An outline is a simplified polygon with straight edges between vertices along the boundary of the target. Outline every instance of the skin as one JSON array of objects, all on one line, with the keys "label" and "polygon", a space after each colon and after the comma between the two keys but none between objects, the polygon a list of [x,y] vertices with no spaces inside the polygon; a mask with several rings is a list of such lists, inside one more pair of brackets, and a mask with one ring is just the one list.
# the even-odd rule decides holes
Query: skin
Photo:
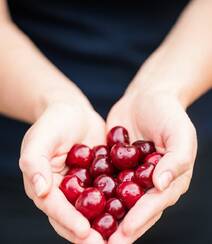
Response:
[{"label": "skin", "polygon": [[[143,138],[154,141],[158,150],[166,154],[157,166],[153,178],[155,188],[139,200],[135,206],[131,209],[116,231],[109,240],[110,244],[120,243],[125,244],[133,242],[147,231],[160,217],[166,208],[176,203],[180,196],[187,191],[191,179],[197,147],[197,142],[195,128],[185,112],[187,107],[212,87],[212,74],[211,65],[212,55],[211,34],[212,20],[211,14],[212,4],[211,0],[193,0],[187,7],[170,33],[158,49],[152,54],[141,68],[121,99],[113,107],[108,117],[106,127],[104,121],[93,109],[88,100],[77,87],[43,56],[26,35],[15,26],[10,19],[5,1],[0,1],[0,112],[10,117],[25,121],[33,124],[24,137],[21,150],[20,165],[23,175],[26,193],[34,202],[48,217],[51,224],[58,234],[70,241],[76,243],[104,243],[100,235],[95,231],[91,229],[87,220],[69,204],[58,188],[59,181],[66,171],[64,160],[70,147],[77,142],[85,143],[91,146],[104,143],[106,131],[116,125],[123,125],[128,129],[132,140]],[[136,218],[138,214],[144,217]]]}]

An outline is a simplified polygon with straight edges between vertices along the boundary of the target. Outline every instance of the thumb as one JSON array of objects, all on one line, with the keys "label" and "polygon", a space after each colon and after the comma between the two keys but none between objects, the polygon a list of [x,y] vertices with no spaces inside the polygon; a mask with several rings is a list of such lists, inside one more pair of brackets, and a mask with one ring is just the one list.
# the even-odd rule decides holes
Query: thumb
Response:
[{"label": "thumb", "polygon": [[196,139],[196,134],[195,130],[191,122],[186,125],[188,126],[182,125],[178,125],[178,128],[174,128],[174,131],[171,131],[170,135],[166,141],[165,145],[166,149],[166,152],[157,165],[154,172],[153,177],[153,181],[156,188],[161,191],[165,190],[169,186],[172,181],[189,170],[192,170],[196,155],[196,150],[197,146]]},{"label": "thumb", "polygon": [[43,197],[48,194],[51,188],[53,179],[52,176],[52,172],[50,162],[44,151],[46,149],[47,143],[44,137],[41,138],[36,136],[32,136],[29,131],[26,135],[23,141],[22,145],[21,154],[19,162],[19,165],[22,172],[26,178],[29,182],[37,197]]}]

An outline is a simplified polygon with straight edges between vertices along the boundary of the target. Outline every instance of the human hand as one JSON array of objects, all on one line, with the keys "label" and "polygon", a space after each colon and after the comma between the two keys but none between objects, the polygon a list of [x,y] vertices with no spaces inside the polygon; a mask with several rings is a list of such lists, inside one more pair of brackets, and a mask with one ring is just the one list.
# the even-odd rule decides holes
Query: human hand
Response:
[{"label": "human hand", "polygon": [[77,104],[55,103],[47,108],[38,120],[29,130],[24,137],[21,150],[20,165],[23,174],[25,190],[28,196],[34,201],[35,205],[47,215],[51,224],[58,234],[73,243],[97,243],[99,244],[104,243],[100,234],[90,228],[89,223],[86,218],[79,213],[67,200],[58,187],[66,171],[65,160],[68,152],[73,144],[78,143],[84,143],[91,146],[104,143],[105,135],[105,124],[101,117],[89,106],[80,106]]},{"label": "human hand", "polygon": [[186,113],[178,98],[174,95],[156,87],[142,90],[142,85],[137,85],[133,84],[128,89],[124,96],[115,104],[110,113],[107,120],[107,124],[108,130],[116,125],[122,125],[128,129],[130,136],[132,142],[142,138],[146,140],[150,140],[154,142],[158,151],[165,155],[159,162],[155,169],[153,176],[153,180],[155,187],[144,195],[127,214],[119,226],[117,231],[110,237],[109,244],[113,244],[117,243],[128,244],[132,243],[141,236],[159,219],[166,208],[175,204],[181,195],[185,193],[188,189],[192,175],[193,168],[196,155],[197,146],[196,133],[193,125]]}]

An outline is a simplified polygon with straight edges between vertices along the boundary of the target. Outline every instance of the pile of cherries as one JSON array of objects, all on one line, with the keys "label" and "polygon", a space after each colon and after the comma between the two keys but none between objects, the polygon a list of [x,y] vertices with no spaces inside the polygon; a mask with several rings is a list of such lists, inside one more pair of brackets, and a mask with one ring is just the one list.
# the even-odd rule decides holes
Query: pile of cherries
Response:
[{"label": "pile of cherries", "polygon": [[131,146],[128,132],[124,127],[116,126],[110,130],[107,136],[107,145],[102,145],[96,146],[92,149],[85,145],[81,144],[75,144],[68,153],[66,161],[67,166],[70,168],[60,185],[60,188],[70,203],[90,221],[92,227],[102,235],[104,239],[108,239],[112,233],[116,231],[118,224],[128,211],[145,193],[149,189],[153,187],[152,176],[155,167],[162,155],[156,151],[153,143],[149,141],[137,140]]}]

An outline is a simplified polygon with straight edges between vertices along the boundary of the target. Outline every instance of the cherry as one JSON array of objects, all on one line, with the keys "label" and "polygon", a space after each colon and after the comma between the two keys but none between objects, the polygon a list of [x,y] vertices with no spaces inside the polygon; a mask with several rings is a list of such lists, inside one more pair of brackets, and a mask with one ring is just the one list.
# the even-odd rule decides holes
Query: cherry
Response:
[{"label": "cherry", "polygon": [[140,160],[143,160],[147,155],[152,153],[156,151],[155,147],[153,142],[149,141],[140,140],[136,141],[132,144],[135,146],[139,149],[140,153]]},{"label": "cherry", "polygon": [[99,232],[103,237],[106,240],[115,232],[118,226],[118,224],[117,222],[112,215],[108,213],[105,213],[97,217],[94,221],[92,225],[92,228]]},{"label": "cherry", "polygon": [[80,179],[83,184],[83,186],[90,186],[91,184],[91,178],[90,174],[88,170],[83,168],[74,168],[70,169],[67,173],[67,175],[72,175],[76,176]]},{"label": "cherry", "polygon": [[131,146],[126,144],[115,144],[112,148],[110,153],[113,164],[119,169],[121,170],[134,168],[138,163],[140,155],[139,151],[135,146]]},{"label": "cherry", "polygon": [[135,171],[133,170],[124,170],[120,172],[117,177],[119,183],[121,183],[127,181],[134,181],[135,179]]},{"label": "cherry", "polygon": [[101,155],[105,156],[109,156],[109,148],[107,146],[103,145],[99,145],[94,147],[93,146],[93,150],[92,148],[94,158]]},{"label": "cherry", "polygon": [[152,164],[146,163],[140,166],[139,166],[135,172],[136,182],[142,187],[146,190],[152,188],[153,186],[152,176],[154,171],[155,166]]},{"label": "cherry", "polygon": [[90,170],[91,175],[96,178],[98,176],[102,174],[111,175],[114,173],[114,167],[109,158],[104,156],[99,156],[95,158],[91,165]]},{"label": "cherry", "polygon": [[76,209],[80,212],[89,220],[93,219],[102,213],[104,210],[106,202],[104,195],[97,189],[93,187],[92,187],[85,189],[80,195],[75,204]]},{"label": "cherry", "polygon": [[156,166],[159,161],[162,157],[163,155],[157,152],[154,152],[154,153],[147,155],[144,160],[144,163],[147,163],[152,164]]},{"label": "cherry", "polygon": [[112,177],[105,175],[101,175],[97,177],[94,181],[93,185],[102,192],[103,192],[106,198],[109,198],[115,195],[116,183]]},{"label": "cherry", "polygon": [[119,143],[124,143],[129,144],[129,136],[128,132],[124,127],[120,126],[115,126],[117,127],[114,127],[108,132],[107,137],[107,145],[111,148],[114,144]]},{"label": "cherry", "polygon": [[110,214],[113,215],[114,218],[118,220],[119,219],[123,218],[126,212],[126,211],[122,203],[119,199],[115,198],[112,198],[108,200],[105,207],[105,211]]},{"label": "cherry", "polygon": [[67,156],[66,163],[69,167],[76,167],[87,168],[89,167],[91,162],[93,158],[92,151],[88,146],[81,144],[75,144],[71,149],[69,152]]},{"label": "cherry", "polygon": [[128,181],[122,183],[117,187],[116,192],[117,196],[123,203],[128,209],[132,208],[139,198],[144,194],[144,190],[137,185],[136,183]]},{"label": "cherry", "polygon": [[69,176],[65,176],[65,177],[61,183],[59,187],[64,194],[66,196],[67,200],[73,204],[75,204],[76,201],[79,196],[83,191],[84,190],[83,185],[83,184],[77,176],[71,175],[67,175]]}]

